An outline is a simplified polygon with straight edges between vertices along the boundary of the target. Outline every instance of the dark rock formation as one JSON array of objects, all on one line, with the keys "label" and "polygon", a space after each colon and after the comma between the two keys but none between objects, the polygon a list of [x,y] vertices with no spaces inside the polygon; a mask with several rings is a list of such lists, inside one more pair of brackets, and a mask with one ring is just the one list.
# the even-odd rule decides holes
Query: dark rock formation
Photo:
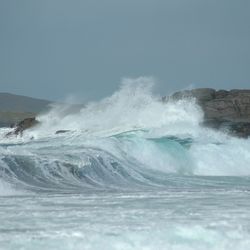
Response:
[{"label": "dark rock formation", "polygon": [[13,131],[10,132],[5,136],[9,137],[7,136],[18,135],[22,135],[24,131],[35,126],[40,123],[35,119],[37,118],[33,117],[31,118],[27,118],[23,120],[15,125],[14,124]]},{"label": "dark rock formation", "polygon": [[55,134],[60,134],[70,132],[70,130],[58,130],[58,132],[57,130]]},{"label": "dark rock formation", "polygon": [[184,98],[189,98],[193,97],[196,98],[198,104],[200,105],[204,112],[204,124],[211,127],[219,129],[227,129],[231,134],[242,137],[246,137],[250,136],[250,90],[232,90],[228,91],[224,90],[216,90],[208,88],[203,88],[199,89],[187,90],[181,92],[177,92],[169,98],[176,100]]}]

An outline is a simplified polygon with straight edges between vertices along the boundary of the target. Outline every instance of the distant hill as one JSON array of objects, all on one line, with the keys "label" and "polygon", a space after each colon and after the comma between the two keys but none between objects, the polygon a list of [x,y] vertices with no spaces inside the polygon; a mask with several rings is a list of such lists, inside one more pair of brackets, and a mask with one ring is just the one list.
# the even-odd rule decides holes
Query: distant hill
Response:
[{"label": "distant hill", "polygon": [[48,109],[48,105],[52,102],[46,100],[38,99],[33,98],[19,95],[16,95],[8,93],[0,93],[0,127],[7,127],[14,123],[16,123],[25,118],[36,116],[36,114],[46,110]]},{"label": "distant hill", "polygon": [[8,93],[0,93],[0,111],[7,112],[27,112],[38,113],[46,109],[51,102],[46,100],[38,99],[33,98],[19,95],[16,95]]}]

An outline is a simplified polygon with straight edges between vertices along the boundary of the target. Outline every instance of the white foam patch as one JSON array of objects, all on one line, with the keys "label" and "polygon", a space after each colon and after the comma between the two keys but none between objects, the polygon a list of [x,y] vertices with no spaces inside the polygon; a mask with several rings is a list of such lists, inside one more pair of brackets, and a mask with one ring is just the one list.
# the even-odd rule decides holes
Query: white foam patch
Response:
[{"label": "white foam patch", "polygon": [[[92,232],[72,231],[50,232],[42,234],[40,237],[30,237],[26,235],[23,239],[18,239],[21,241],[20,245],[25,246],[25,249],[42,249],[47,248],[52,249],[97,250],[101,249],[106,250],[152,250],[159,249],[182,250],[246,250],[250,248],[250,244],[249,233],[240,228],[229,230],[225,229],[221,231],[214,229],[209,229],[199,225],[195,226],[184,226],[179,225],[172,227],[160,228],[156,228],[152,231],[137,231],[131,232],[127,230],[123,230],[122,234],[115,232],[111,232],[107,233],[103,232]],[[7,249],[12,249],[13,239]]]},{"label": "white foam patch", "polygon": [[191,148],[190,153],[192,156],[196,165],[195,174],[200,175],[235,176],[243,176],[250,175],[250,155],[249,151],[250,147],[250,140],[241,139],[235,138],[226,138],[228,139],[221,140],[221,142],[218,141],[202,143],[195,143]]},{"label": "white foam patch", "polygon": [[23,194],[22,192],[17,190],[8,183],[3,181],[4,180],[0,179],[0,197],[3,196],[14,196]]}]

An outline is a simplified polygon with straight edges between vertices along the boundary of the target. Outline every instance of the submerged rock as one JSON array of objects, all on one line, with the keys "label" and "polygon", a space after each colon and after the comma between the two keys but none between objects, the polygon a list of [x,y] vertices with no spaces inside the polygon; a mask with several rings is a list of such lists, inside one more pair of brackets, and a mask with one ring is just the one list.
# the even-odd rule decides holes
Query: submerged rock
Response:
[{"label": "submerged rock", "polygon": [[9,137],[7,136],[18,135],[22,135],[25,130],[32,128],[40,123],[35,119],[37,118],[33,117],[31,118],[27,118],[16,124],[17,125],[12,126],[13,130],[13,131],[10,132],[5,136]]},{"label": "submerged rock", "polygon": [[209,88],[201,88],[199,89],[187,90],[179,92],[174,93],[170,98],[176,100],[184,98],[189,98],[193,97],[196,98],[198,104],[200,105],[204,112],[204,125],[218,129],[227,129],[231,134],[242,137],[246,137],[250,136],[250,90],[236,90],[236,89],[228,91],[226,90],[216,90]]},{"label": "submerged rock", "polygon": [[70,130],[58,130],[58,132],[57,130],[55,134],[60,134],[70,132]]}]

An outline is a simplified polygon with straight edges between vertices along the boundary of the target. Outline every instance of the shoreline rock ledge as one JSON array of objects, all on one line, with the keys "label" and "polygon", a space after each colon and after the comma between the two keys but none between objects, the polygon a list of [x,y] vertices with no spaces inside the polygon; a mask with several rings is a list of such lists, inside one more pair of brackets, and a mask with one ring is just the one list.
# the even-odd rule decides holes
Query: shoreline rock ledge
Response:
[{"label": "shoreline rock ledge", "polygon": [[238,89],[233,89],[229,91],[225,90],[217,90],[210,88],[197,88],[199,89],[188,90],[177,92],[170,96],[170,99],[175,100],[186,98],[196,98],[197,104],[201,107],[204,112],[204,125],[210,127],[227,131],[231,134],[240,137],[246,138],[250,136],[250,90]]}]

